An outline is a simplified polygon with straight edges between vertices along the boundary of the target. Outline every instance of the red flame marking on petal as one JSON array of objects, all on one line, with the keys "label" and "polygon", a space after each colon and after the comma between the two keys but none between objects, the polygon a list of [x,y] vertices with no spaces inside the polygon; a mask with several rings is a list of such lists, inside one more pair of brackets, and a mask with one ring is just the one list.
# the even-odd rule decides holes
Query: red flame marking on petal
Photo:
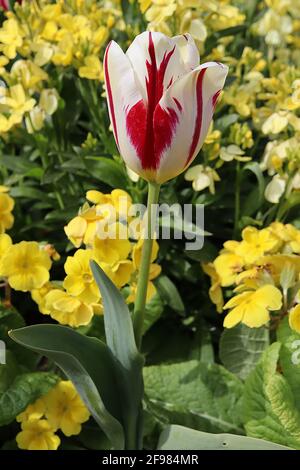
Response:
[{"label": "red flame marking on petal", "polygon": [[200,137],[202,122],[203,102],[203,98],[202,94],[203,90],[203,81],[204,75],[207,69],[202,69],[198,76],[196,84],[197,109],[197,113],[196,117],[193,137],[188,157],[186,162],[186,166],[193,157]]}]

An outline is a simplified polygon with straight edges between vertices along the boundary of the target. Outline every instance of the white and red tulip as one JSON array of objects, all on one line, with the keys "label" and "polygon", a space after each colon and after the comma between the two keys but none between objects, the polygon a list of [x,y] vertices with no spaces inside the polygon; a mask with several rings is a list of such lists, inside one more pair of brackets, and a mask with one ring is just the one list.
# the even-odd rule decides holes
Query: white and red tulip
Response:
[{"label": "white and red tulip", "polygon": [[210,62],[199,65],[199,53],[192,37],[188,34],[171,38],[157,32],[144,32],[135,38],[125,54],[114,40],[107,47],[104,60],[105,79],[110,117],[115,138],[119,151],[129,168],[147,180],[161,184],[183,172],[192,162],[198,153],[206,137],[219,94],[223,87],[228,70],[226,66],[216,62]]}]

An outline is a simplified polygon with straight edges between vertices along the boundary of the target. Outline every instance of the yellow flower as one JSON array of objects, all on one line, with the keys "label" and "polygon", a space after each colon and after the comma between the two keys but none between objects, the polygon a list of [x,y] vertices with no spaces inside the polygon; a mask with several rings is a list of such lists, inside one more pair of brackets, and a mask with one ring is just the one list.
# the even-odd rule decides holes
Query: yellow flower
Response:
[{"label": "yellow flower", "polygon": [[39,420],[42,418],[45,412],[45,404],[42,398],[41,398],[37,400],[32,404],[28,405],[26,409],[16,417],[16,421],[21,423],[26,421]]},{"label": "yellow flower", "polygon": [[211,286],[209,290],[209,296],[212,302],[216,305],[217,310],[218,314],[222,312],[224,303],[222,290],[221,285],[221,280],[217,272],[213,263],[203,263],[202,266],[203,271],[210,277],[211,281]]},{"label": "yellow flower", "polygon": [[23,291],[30,291],[30,290],[42,287],[49,279],[49,272],[51,265],[51,261],[48,255],[45,251],[40,249],[37,242],[31,242],[23,241],[11,246],[1,260],[0,267],[0,275],[3,276],[8,277],[8,282],[13,289]]},{"label": "yellow flower", "polygon": [[88,250],[78,249],[73,257],[68,256],[64,266],[65,271],[67,275],[63,282],[63,286],[66,290],[68,294],[72,295],[89,304],[95,303],[99,300],[100,296],[99,290],[91,272],[90,266],[90,262],[93,257],[93,253],[92,250]]},{"label": "yellow flower", "polygon": [[300,303],[290,310],[289,315],[289,322],[290,328],[298,333],[300,333]]},{"label": "yellow flower", "polygon": [[50,311],[50,316],[61,324],[76,327],[89,324],[93,316],[93,310],[92,306],[88,305],[76,297],[75,297],[60,289],[52,289],[45,297],[45,311]]},{"label": "yellow flower", "polygon": [[88,56],[84,58],[84,65],[81,66],[78,71],[80,77],[82,78],[86,78],[92,80],[100,80],[102,77],[102,65],[98,57],[96,56]]},{"label": "yellow flower", "polygon": [[[129,283],[132,274],[134,270],[134,267],[132,261],[128,260],[121,260],[123,261],[119,261],[112,266],[107,271],[107,273],[116,286],[120,288]],[[106,265],[102,266],[102,268]]]},{"label": "yellow flower", "polygon": [[89,412],[81,399],[74,386],[70,381],[60,381],[44,398],[46,406],[46,410],[45,414],[51,426],[55,429],[60,428],[66,436],[76,435],[80,433],[81,429],[81,424],[87,421],[90,415]]},{"label": "yellow flower", "polygon": [[30,420],[23,422],[21,426],[22,430],[21,432],[17,434],[16,439],[19,448],[26,450],[57,450],[60,444],[60,438],[54,434],[54,429],[47,420],[41,419],[43,420]]},{"label": "yellow flower", "polygon": [[4,22],[0,30],[0,48],[4,54],[10,59],[14,59],[17,53],[17,48],[21,47],[23,42],[22,37],[23,35],[20,30],[18,23],[14,18],[10,18]]},{"label": "yellow flower", "polygon": [[212,195],[215,193],[215,182],[220,181],[220,177],[212,167],[200,165],[195,165],[189,168],[186,172],[184,176],[185,180],[194,182],[192,184],[194,191],[201,191],[206,188],[208,188]]},{"label": "yellow flower", "polygon": [[57,89],[43,89],[40,96],[39,104],[40,108],[44,111],[49,115],[52,115],[57,110],[58,104],[58,100],[59,96],[56,90]]},{"label": "yellow flower", "polygon": [[[135,269],[139,269],[141,262],[142,250],[144,241],[141,237],[135,245],[134,245],[132,253],[132,257]],[[153,240],[152,252],[151,255],[150,262],[153,263],[153,262],[157,257],[159,246],[156,240]]]},{"label": "yellow flower", "polygon": [[243,257],[246,263],[254,263],[262,256],[266,253],[272,252],[276,248],[280,245],[280,241],[270,230],[266,229],[259,230],[254,227],[247,227],[242,231],[242,236],[243,240],[239,245],[236,251],[237,254]]},{"label": "yellow flower", "polygon": [[248,291],[237,295],[228,301],[223,308],[226,309],[232,309],[227,315],[224,321],[224,327],[231,328],[241,322],[247,326],[252,328],[255,327],[257,328],[262,326],[267,323],[270,319],[269,311],[275,311],[280,309],[282,305],[282,295],[279,289],[272,285],[265,285],[254,291]]},{"label": "yellow flower", "polygon": [[95,206],[91,207],[84,205],[78,216],[72,219],[64,229],[67,236],[77,249],[82,243],[88,244],[92,244],[96,233],[97,223],[99,220],[103,219],[103,216],[97,214]]},{"label": "yellow flower", "polygon": [[14,207],[14,201],[9,195],[4,193],[0,193],[0,233],[4,233],[6,229],[10,229],[13,225],[14,219],[13,215],[11,213]]},{"label": "yellow flower", "polygon": [[118,223],[109,226],[110,234],[113,238],[103,238],[96,237],[94,240],[94,249],[95,257],[101,262],[112,264],[116,263],[127,258],[131,250],[131,242],[126,238],[122,238],[127,235],[127,228]]},{"label": "yellow flower", "polygon": [[235,281],[237,274],[242,270],[244,263],[243,258],[235,253],[226,252],[221,254],[214,260],[213,264],[222,286],[224,287],[232,285]]},{"label": "yellow flower", "polygon": [[6,254],[8,250],[12,245],[12,241],[10,236],[6,234],[0,234],[0,266],[1,264],[1,260]]},{"label": "yellow flower", "polygon": [[47,315],[51,313],[50,312],[46,307],[46,296],[51,290],[55,289],[54,285],[50,282],[45,283],[41,288],[37,289],[33,289],[31,292],[31,296],[34,302],[36,302],[38,306],[40,313]]},{"label": "yellow flower", "polygon": [[262,130],[265,135],[274,134],[272,135],[278,134],[284,130],[287,127],[288,123],[287,113],[282,112],[278,113],[277,112],[272,114],[271,114],[264,123],[262,127]]}]

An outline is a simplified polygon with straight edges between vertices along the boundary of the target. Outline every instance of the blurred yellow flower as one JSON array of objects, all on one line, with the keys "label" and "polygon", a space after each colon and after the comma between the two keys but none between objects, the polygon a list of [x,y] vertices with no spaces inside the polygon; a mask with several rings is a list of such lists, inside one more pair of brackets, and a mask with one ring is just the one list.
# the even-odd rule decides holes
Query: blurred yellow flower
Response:
[{"label": "blurred yellow flower", "polygon": [[265,285],[254,291],[250,291],[244,292],[233,297],[224,305],[223,309],[231,309],[225,318],[224,323],[224,327],[231,328],[241,322],[251,328],[255,327],[257,328],[262,326],[267,323],[270,319],[269,311],[275,311],[280,309],[282,305],[282,295],[279,289],[272,285]]},{"label": "blurred yellow flower", "polygon": [[12,227],[14,222],[14,218],[12,214],[12,211],[14,207],[14,201],[8,194],[0,192],[0,234],[4,232]]},{"label": "blurred yellow flower", "polygon": [[300,303],[290,310],[289,315],[289,324],[292,330],[297,331],[295,332],[300,333]]},{"label": "blurred yellow flower", "polygon": [[29,420],[22,423],[21,427],[22,431],[17,434],[16,439],[19,448],[26,450],[57,450],[60,444],[60,438],[54,434],[55,429],[50,425],[48,421],[44,419],[40,420],[36,419],[37,420]]},{"label": "blurred yellow flower", "polygon": [[51,261],[49,255],[43,250],[41,250],[37,242],[31,242],[23,241],[10,247],[2,258],[0,264],[0,275],[7,277],[10,285],[14,290],[27,291],[42,287],[49,279],[49,272],[51,265]]},{"label": "blurred yellow flower", "polygon": [[203,263],[202,266],[203,271],[210,277],[211,281],[211,286],[209,290],[209,296],[212,302],[216,305],[217,311],[219,313],[223,312],[223,307],[224,303],[222,290],[221,285],[221,280],[217,272],[213,263]]},{"label": "blurred yellow flower", "polygon": [[215,193],[215,182],[221,181],[217,172],[213,168],[199,164],[200,165],[195,165],[189,168],[186,172],[184,176],[185,180],[192,181],[192,186],[195,191],[200,191],[206,188],[209,188],[210,193],[213,194]]},{"label": "blurred yellow flower", "polygon": [[232,285],[235,281],[237,275],[242,269],[244,265],[244,259],[239,255],[235,253],[229,252],[222,253],[214,260],[213,265],[220,280],[222,286],[224,287]]}]

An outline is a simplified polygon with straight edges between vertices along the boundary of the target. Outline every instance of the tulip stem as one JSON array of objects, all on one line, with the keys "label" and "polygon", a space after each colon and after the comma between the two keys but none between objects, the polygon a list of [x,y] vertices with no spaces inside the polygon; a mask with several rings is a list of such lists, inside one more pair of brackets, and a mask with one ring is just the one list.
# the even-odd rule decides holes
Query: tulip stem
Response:
[{"label": "tulip stem", "polygon": [[148,198],[147,202],[146,225],[145,237],[143,243],[141,261],[138,280],[133,319],[134,329],[137,346],[140,350],[141,345],[143,330],[145,309],[150,267],[153,242],[155,235],[155,231],[157,207],[159,197],[160,185],[150,182],[148,184]]}]

